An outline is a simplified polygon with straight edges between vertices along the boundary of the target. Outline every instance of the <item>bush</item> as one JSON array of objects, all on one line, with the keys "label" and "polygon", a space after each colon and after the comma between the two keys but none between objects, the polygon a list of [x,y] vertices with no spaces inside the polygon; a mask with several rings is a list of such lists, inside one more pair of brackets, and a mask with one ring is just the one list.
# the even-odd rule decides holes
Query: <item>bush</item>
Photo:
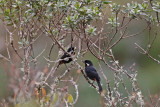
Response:
[{"label": "bush", "polygon": [[[108,87],[103,89],[101,94],[102,100],[101,104],[105,106],[145,106],[148,104],[145,100],[137,81],[137,72],[134,68],[134,64],[128,69],[119,63],[119,59],[116,59],[114,53],[114,48],[120,45],[118,44],[126,39],[134,38],[138,39],[138,35],[145,33],[146,29],[149,33],[145,36],[149,37],[147,44],[144,48],[137,43],[134,44],[138,51],[152,60],[159,64],[159,60],[150,55],[150,51],[156,38],[159,25],[160,2],[158,1],[145,0],[141,3],[133,2],[122,5],[111,1],[99,0],[0,0],[1,16],[1,21],[7,32],[6,39],[6,49],[7,55],[1,55],[1,57],[10,64],[3,67],[10,67],[7,74],[9,77],[9,86],[14,96],[9,96],[9,98],[3,99],[1,105],[4,106],[14,105],[16,107],[26,107],[30,106],[37,107],[42,106],[46,107],[59,106],[72,106],[76,104],[80,95],[78,81],[81,74],[84,76],[89,85],[97,90],[97,85],[93,84],[91,81],[86,75],[81,61],[85,59],[88,54],[98,63],[101,79],[105,81],[103,87]],[[72,56],[73,61],[67,65],[63,73],[59,73],[59,65],[60,59],[63,53],[67,53],[67,49],[72,46],[76,47],[76,54]],[[130,24],[136,21],[144,22],[146,27],[141,30],[137,31],[132,34],[128,33]],[[105,75],[109,72],[113,73],[114,81],[112,85],[107,75]],[[158,99],[156,103],[151,102],[153,105],[158,104]],[[105,67],[109,68],[108,72],[104,69]],[[70,73],[74,71],[78,71],[72,75]],[[126,85],[126,81],[128,81],[130,85]],[[37,44],[40,39],[42,43]],[[157,29],[152,30],[152,26]],[[76,92],[72,94],[71,90]],[[37,52],[41,49],[41,52]],[[38,64],[43,62],[43,64]]]}]

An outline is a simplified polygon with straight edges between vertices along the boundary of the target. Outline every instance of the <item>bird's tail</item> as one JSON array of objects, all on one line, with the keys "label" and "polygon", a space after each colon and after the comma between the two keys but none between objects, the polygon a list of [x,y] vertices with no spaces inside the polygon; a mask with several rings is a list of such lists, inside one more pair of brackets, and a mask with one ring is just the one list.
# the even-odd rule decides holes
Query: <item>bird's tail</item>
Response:
[{"label": "bird's tail", "polygon": [[99,89],[100,94],[101,93],[103,89],[102,88],[100,81],[97,81],[97,82]]},{"label": "bird's tail", "polygon": [[58,69],[61,64],[62,64],[64,63],[60,61],[55,69],[55,71]]}]

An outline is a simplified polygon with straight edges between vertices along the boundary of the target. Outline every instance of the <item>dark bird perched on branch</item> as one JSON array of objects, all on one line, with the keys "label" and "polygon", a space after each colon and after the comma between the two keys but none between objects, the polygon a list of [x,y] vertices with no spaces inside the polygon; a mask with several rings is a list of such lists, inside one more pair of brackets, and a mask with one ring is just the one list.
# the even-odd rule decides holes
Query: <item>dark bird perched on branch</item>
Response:
[{"label": "dark bird perched on branch", "polygon": [[67,53],[66,51],[60,59],[59,65],[58,66],[62,64],[66,64],[71,62],[73,59],[72,60],[72,55],[75,55],[75,47],[70,47],[69,49],[68,47]]},{"label": "dark bird perched on branch", "polygon": [[86,63],[85,64],[85,72],[88,78],[92,80],[97,82],[99,89],[100,94],[101,93],[103,89],[102,88],[100,81],[101,81],[100,77],[96,70],[93,66],[93,64],[90,60],[86,60],[82,62]]}]

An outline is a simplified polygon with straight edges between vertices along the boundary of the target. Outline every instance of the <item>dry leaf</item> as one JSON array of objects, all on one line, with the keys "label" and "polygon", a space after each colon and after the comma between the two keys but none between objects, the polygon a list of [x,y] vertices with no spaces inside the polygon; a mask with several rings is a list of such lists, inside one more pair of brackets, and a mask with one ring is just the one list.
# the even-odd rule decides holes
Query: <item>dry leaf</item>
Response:
[{"label": "dry leaf", "polygon": [[46,96],[46,92],[45,88],[42,88],[42,97],[45,97]]},{"label": "dry leaf", "polygon": [[78,69],[77,72],[79,75],[81,73],[81,69]]},{"label": "dry leaf", "polygon": [[47,74],[48,72],[49,71],[47,66],[46,65],[43,71],[44,74]]},{"label": "dry leaf", "polygon": [[106,91],[104,90],[102,90],[101,95],[101,96],[105,96]]}]

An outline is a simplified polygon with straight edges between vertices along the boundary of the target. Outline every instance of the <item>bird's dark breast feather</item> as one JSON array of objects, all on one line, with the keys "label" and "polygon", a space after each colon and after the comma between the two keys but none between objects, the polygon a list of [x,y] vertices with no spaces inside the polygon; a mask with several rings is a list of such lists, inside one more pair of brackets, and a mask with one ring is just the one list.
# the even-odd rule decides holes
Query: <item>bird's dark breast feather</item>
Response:
[{"label": "bird's dark breast feather", "polygon": [[92,80],[97,79],[95,80],[100,81],[100,78],[96,70],[93,66],[88,66],[90,67],[86,67],[85,70],[86,73],[88,77]]}]

